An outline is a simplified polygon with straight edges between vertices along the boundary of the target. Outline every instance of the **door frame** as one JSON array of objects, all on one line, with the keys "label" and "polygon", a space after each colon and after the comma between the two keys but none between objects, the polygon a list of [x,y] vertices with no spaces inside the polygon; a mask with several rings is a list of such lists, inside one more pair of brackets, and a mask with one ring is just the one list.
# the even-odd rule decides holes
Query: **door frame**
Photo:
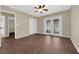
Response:
[{"label": "door frame", "polygon": [[[9,11],[5,10],[1,10],[2,12],[11,13],[9,14],[14,14],[14,18],[15,22],[14,21],[15,26],[14,24],[15,28],[15,40],[16,38],[16,13],[14,12]],[[9,26],[8,28],[8,33],[9,31]],[[9,37],[9,32],[8,35]],[[9,24],[9,23],[8,22],[8,24]]]},{"label": "door frame", "polygon": [[[4,30],[3,28],[4,32],[3,36],[0,37],[5,37],[6,36],[5,33],[5,16],[3,16],[1,15],[0,17],[3,17],[4,18],[3,23],[4,21]],[[0,33],[0,35],[1,35],[1,34]]]},{"label": "door frame", "polygon": [[[57,15],[59,16],[53,16],[44,18],[44,34],[53,35],[59,36],[63,36],[63,31],[61,30],[63,30],[62,26],[63,28],[62,21],[62,15]],[[59,29],[60,34],[58,35],[54,34],[52,30],[51,34],[47,33],[46,34],[45,28],[46,30],[46,25],[45,24],[47,23],[45,23],[47,19],[52,20],[52,22],[53,22],[54,19],[58,19],[57,18],[59,19],[59,22],[60,26],[59,27],[60,31]],[[53,23],[52,23],[52,24],[53,24]]]},{"label": "door frame", "polygon": [[53,35],[50,33],[46,33],[46,30],[45,32],[46,28],[46,22],[49,18],[50,22],[52,19],[52,17],[48,17],[44,18],[44,34]]},{"label": "door frame", "polygon": [[[31,17],[29,19],[29,35],[31,35],[37,33],[37,20],[35,18]],[[35,27],[35,32],[31,32],[32,29],[30,29],[34,26],[31,26],[31,20],[34,20],[36,22]]]},{"label": "door frame", "polygon": [[[10,19],[14,19],[13,22],[14,20],[14,26],[15,28],[15,17],[10,17],[9,15],[8,20],[8,32],[10,31],[9,27],[10,28],[9,22],[10,24]],[[10,34],[8,33],[8,37]],[[15,31],[15,30],[14,29],[14,31]]]},{"label": "door frame", "polygon": [[62,29],[63,29],[62,26],[62,15],[60,15],[52,17],[54,21],[54,19],[59,19],[59,23],[60,27],[59,25],[59,30],[60,34],[58,35],[59,34],[54,34],[52,35],[63,36]]}]

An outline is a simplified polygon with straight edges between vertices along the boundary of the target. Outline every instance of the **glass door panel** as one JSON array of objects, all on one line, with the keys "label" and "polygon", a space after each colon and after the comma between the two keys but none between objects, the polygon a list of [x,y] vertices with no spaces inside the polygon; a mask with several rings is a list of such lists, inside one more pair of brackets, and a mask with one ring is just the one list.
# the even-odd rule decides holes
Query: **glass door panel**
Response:
[{"label": "glass door panel", "polygon": [[46,18],[44,23],[45,25],[44,26],[44,30],[45,34],[49,34],[50,36],[51,32],[51,18]]},{"label": "glass door panel", "polygon": [[54,31],[54,34],[59,34],[59,19],[54,19],[53,21],[54,29],[53,27]]}]

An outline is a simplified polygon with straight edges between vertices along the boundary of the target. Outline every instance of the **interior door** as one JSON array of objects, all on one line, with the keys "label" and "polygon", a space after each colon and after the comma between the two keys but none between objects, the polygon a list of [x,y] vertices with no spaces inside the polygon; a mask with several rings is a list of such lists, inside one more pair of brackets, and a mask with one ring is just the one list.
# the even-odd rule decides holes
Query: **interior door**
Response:
[{"label": "interior door", "polygon": [[5,36],[5,16],[0,16],[0,36],[3,37]]},{"label": "interior door", "polygon": [[36,19],[32,18],[30,18],[29,23],[29,31],[30,29],[29,34],[33,34],[37,33],[37,23]]}]

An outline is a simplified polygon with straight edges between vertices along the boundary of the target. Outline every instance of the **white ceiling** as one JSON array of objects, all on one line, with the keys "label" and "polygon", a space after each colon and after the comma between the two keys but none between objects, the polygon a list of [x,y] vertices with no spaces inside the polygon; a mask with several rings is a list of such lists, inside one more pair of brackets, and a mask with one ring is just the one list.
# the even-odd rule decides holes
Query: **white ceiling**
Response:
[{"label": "white ceiling", "polygon": [[34,16],[39,17],[43,16],[54,13],[67,10],[71,8],[71,6],[69,5],[46,5],[46,8],[49,10],[47,12],[43,12],[42,15],[40,12],[36,12],[35,14],[34,10],[35,12],[34,6],[36,5],[7,5],[8,7],[13,8],[17,10],[21,11]]}]

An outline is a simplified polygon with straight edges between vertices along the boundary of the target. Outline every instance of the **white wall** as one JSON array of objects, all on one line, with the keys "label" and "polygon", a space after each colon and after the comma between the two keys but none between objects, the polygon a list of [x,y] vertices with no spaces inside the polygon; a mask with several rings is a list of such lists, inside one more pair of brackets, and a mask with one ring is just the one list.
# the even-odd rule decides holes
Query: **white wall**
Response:
[{"label": "white wall", "polygon": [[29,34],[32,34],[37,33],[37,23],[36,19],[32,18],[30,18],[29,21]]},{"label": "white wall", "polygon": [[15,32],[15,19],[12,19],[8,18],[9,22],[9,34],[11,32]]},{"label": "white wall", "polygon": [[75,46],[79,53],[79,6],[75,5],[77,6],[72,6],[71,13],[71,38]]},{"label": "white wall", "polygon": [[[0,48],[1,46],[1,33],[0,35]],[[0,17],[1,15],[1,5],[0,7]]]}]

